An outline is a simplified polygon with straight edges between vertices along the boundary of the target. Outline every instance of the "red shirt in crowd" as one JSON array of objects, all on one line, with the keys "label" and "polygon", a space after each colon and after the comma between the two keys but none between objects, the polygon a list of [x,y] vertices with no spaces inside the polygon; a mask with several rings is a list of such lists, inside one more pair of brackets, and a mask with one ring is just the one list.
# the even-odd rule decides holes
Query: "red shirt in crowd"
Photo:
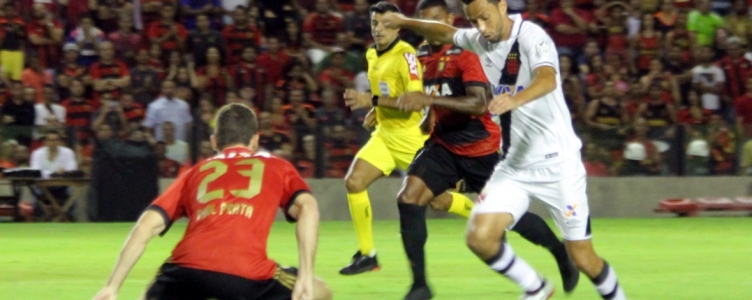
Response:
[{"label": "red shirt in crowd", "polygon": [[267,81],[271,83],[276,83],[284,78],[283,71],[284,67],[286,66],[290,59],[290,57],[282,49],[276,54],[272,55],[267,52],[260,55],[257,61],[258,64],[263,67],[266,71]]},{"label": "red shirt in crowd", "polygon": [[736,111],[736,117],[743,117],[743,124],[746,125],[752,124],[752,96],[749,92],[736,99],[734,104]]},{"label": "red shirt in crowd", "polygon": [[745,92],[745,85],[749,77],[752,77],[752,63],[743,57],[735,60],[729,56],[724,56],[717,64],[724,72],[726,81],[725,82],[727,95],[734,99],[741,97]]},{"label": "red shirt in crowd", "polygon": [[224,105],[226,100],[226,94],[230,84],[227,80],[225,75],[228,71],[224,67],[220,67],[220,71],[214,76],[209,76],[208,71],[208,66],[200,67],[196,72],[197,75],[206,77],[207,83],[204,89],[204,92],[212,96],[215,102],[214,104],[218,106]]},{"label": "red shirt in crowd", "polygon": [[[267,280],[273,278],[277,264],[267,256],[267,239],[278,208],[286,213],[293,200],[301,193],[309,193],[309,188],[292,165],[281,159],[262,154],[255,154],[244,148],[227,148],[221,154],[199,164],[180,176],[149,208],[164,213],[167,226],[184,216],[188,217],[189,221],[185,234],[172,253],[171,262],[184,267],[233,275],[253,280]],[[211,175],[220,176],[213,180],[206,180]]]},{"label": "red shirt in crowd", "polygon": [[677,119],[678,123],[682,124],[695,125],[704,125],[709,123],[712,112],[709,110],[699,107],[702,113],[701,117],[694,116],[691,112],[691,108],[683,108],[677,112]]},{"label": "red shirt in crowd", "polygon": [[144,119],[145,115],[145,110],[143,106],[141,104],[137,103],[132,103],[130,107],[125,107],[123,108],[124,112],[124,114],[128,123],[139,122],[139,123]]},{"label": "red shirt in crowd", "polygon": [[160,21],[158,22],[153,22],[149,27],[147,32],[147,36],[150,40],[154,40],[162,38],[174,29],[177,32],[169,38],[163,41],[160,45],[163,51],[174,51],[178,50],[181,46],[182,42],[188,37],[188,33],[184,26],[178,23],[168,24]]},{"label": "red shirt in crowd", "polygon": [[[569,16],[565,14],[561,8],[557,8],[551,14],[550,21],[552,29],[551,32],[551,36],[557,47],[581,48],[585,46],[588,37],[586,33],[568,34],[558,33],[555,28],[559,25],[568,25],[574,27],[575,25],[574,21]],[[592,13],[588,12],[589,11],[574,8],[575,13],[589,23],[593,23],[594,19]]]},{"label": "red shirt in crowd", "polygon": [[[51,68],[56,66],[61,61],[61,44],[51,45],[38,45],[36,46],[29,43],[34,52],[38,54],[42,68]],[[34,20],[27,24],[26,32],[29,37],[34,36],[51,39],[51,33],[48,27],[43,20]],[[63,29],[62,24],[57,21],[53,21],[53,27],[57,29]]]},{"label": "red shirt in crowd", "polygon": [[265,99],[265,89],[268,83],[268,76],[263,68],[255,64],[239,63],[231,67],[229,71],[231,76],[234,80],[235,88],[240,89],[244,87],[251,87],[255,90],[257,95],[255,106],[258,107],[263,107]]},{"label": "red shirt in crowd", "polygon": [[66,126],[76,128],[77,132],[76,135],[79,141],[88,140],[91,123],[91,119],[92,115],[95,110],[90,100],[82,99],[79,101],[75,101],[72,99],[66,99],[61,104],[66,110]]},{"label": "red shirt in crowd", "polygon": [[327,46],[332,46],[336,44],[337,40],[337,34],[343,32],[344,28],[344,22],[341,16],[331,13],[324,15],[317,13],[312,13],[305,19],[303,27],[304,32],[311,34],[311,39],[320,44]]},{"label": "red shirt in crowd", "polygon": [[[96,62],[92,64],[89,71],[91,76],[93,80],[108,79],[120,79],[129,76],[129,69],[123,62],[119,61],[115,61],[111,63]],[[99,98],[100,100],[101,93],[95,91],[93,105],[98,108]],[[117,89],[110,91],[115,99],[119,98],[120,94],[120,89]]]},{"label": "red shirt in crowd", "polygon": [[258,47],[261,43],[261,37],[262,35],[259,29],[253,25],[240,26],[230,25],[223,29],[222,34],[225,43],[226,53],[226,61],[231,64],[239,61],[244,48],[250,46]]}]

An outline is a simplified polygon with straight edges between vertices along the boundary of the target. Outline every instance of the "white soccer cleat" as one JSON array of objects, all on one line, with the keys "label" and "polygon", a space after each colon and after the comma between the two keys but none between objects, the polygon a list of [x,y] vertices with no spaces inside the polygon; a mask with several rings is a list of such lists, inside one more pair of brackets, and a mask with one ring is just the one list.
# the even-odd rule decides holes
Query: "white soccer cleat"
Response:
[{"label": "white soccer cleat", "polygon": [[554,292],[554,284],[549,281],[545,279],[542,279],[543,285],[537,292],[533,293],[526,293],[522,295],[520,299],[525,300],[548,300],[553,296]]}]

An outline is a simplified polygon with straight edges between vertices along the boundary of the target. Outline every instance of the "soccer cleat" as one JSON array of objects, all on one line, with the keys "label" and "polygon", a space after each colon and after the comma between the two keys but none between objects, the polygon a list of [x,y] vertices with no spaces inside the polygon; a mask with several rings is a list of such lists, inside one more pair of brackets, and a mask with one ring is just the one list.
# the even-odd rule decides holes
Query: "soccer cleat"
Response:
[{"label": "soccer cleat", "polygon": [[557,261],[558,266],[562,280],[565,293],[570,293],[574,290],[578,283],[580,275],[580,271],[575,267],[571,260],[570,260],[567,255],[566,259],[558,260]]},{"label": "soccer cleat", "polygon": [[381,268],[379,267],[376,255],[371,256],[367,255],[362,255],[360,251],[357,251],[353,257],[351,263],[340,270],[340,274],[345,275],[355,275],[371,271],[377,271]]},{"label": "soccer cleat", "polygon": [[548,300],[553,296],[554,292],[554,286],[549,280],[542,279],[542,285],[537,291],[533,292],[528,292],[522,295],[520,299],[525,300]]},{"label": "soccer cleat", "polygon": [[427,286],[417,286],[413,285],[408,293],[405,297],[404,300],[425,300],[432,299],[433,295],[429,287]]}]

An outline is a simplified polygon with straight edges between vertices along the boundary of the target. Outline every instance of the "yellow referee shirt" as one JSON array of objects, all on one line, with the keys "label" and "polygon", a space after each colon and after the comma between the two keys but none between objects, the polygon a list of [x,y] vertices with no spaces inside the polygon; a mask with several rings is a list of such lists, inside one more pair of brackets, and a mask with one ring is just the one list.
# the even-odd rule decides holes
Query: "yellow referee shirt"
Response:
[{"label": "yellow referee shirt", "polygon": [[[368,65],[368,77],[371,87],[372,94],[384,97],[396,98],[408,92],[423,92],[422,75],[422,67],[416,56],[416,51],[412,46],[398,38],[388,47],[382,51],[376,50],[375,46],[369,49],[366,54]],[[377,128],[386,130],[393,129],[418,128],[423,117],[423,112],[404,112],[396,109],[380,107],[376,107]]]}]

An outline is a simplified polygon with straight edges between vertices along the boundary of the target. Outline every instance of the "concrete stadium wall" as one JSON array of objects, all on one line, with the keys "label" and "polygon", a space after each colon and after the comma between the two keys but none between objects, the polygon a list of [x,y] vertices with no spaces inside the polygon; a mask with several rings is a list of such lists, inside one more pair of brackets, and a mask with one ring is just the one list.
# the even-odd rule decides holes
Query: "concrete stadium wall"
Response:
[{"label": "concrete stadium wall", "polygon": [[[686,197],[692,198],[709,197],[734,197],[752,195],[752,177],[685,177],[681,178],[671,177],[628,177],[624,178],[588,178],[588,192],[591,214],[595,218],[630,218],[667,217],[671,215],[653,213],[659,199]],[[350,220],[345,188],[342,179],[313,179],[308,182],[319,203],[322,220]],[[379,179],[369,190],[374,218],[378,220],[397,220],[396,195],[401,186],[401,180],[395,178]],[[533,201],[531,211],[547,216],[545,208],[539,201]],[[430,211],[428,217],[439,218],[451,217],[449,214]],[[162,191],[167,188],[172,181],[171,179],[162,179],[159,186]]]}]

